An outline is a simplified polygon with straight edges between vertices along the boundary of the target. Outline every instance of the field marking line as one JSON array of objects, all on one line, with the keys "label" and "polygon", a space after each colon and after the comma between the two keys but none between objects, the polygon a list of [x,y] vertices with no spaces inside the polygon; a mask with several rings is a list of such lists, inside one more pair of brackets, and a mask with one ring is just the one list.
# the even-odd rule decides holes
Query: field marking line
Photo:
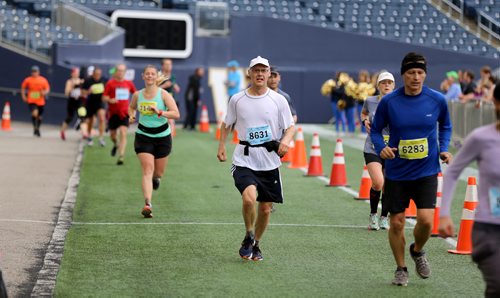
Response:
[{"label": "field marking line", "polygon": [[52,225],[56,224],[56,222],[50,221],[33,220],[27,219],[0,219],[0,222],[10,222],[27,223],[43,224],[47,224]]},{"label": "field marking line", "polygon": [[[341,186],[342,187],[337,187],[337,188],[354,196],[354,197],[358,197],[359,193],[349,188]],[[447,243],[452,246],[455,247],[457,246],[457,240],[456,240],[452,238],[443,238],[439,237],[442,239]],[[406,217],[406,222],[413,227],[414,227],[417,223],[415,219],[407,218]],[[327,177],[323,176],[317,176],[315,177],[324,182],[329,183],[329,179]],[[299,170],[300,170],[306,174],[308,170],[305,168],[299,168]],[[364,202],[370,204],[369,200],[364,200]],[[407,227],[410,228],[412,227]]]},{"label": "field marking line", "polygon": [[66,235],[72,224],[72,212],[76,202],[77,190],[79,184],[81,167],[83,156],[84,142],[80,140],[77,156],[68,183],[64,198],[58,216],[57,223],[55,227],[45,255],[42,267],[38,273],[36,282],[31,294],[32,297],[52,297],[56,282],[57,275],[63,255]]},{"label": "field marking line", "polygon": [[[110,226],[117,225],[115,226],[122,225],[187,225],[185,226],[194,225],[210,225],[215,226],[244,225],[243,223],[221,222],[73,222],[73,225],[78,226],[91,226],[106,225]],[[334,228],[357,229],[367,229],[367,226],[361,225],[340,225],[318,224],[311,224],[289,223],[271,223],[267,226],[284,227],[303,227]]]}]

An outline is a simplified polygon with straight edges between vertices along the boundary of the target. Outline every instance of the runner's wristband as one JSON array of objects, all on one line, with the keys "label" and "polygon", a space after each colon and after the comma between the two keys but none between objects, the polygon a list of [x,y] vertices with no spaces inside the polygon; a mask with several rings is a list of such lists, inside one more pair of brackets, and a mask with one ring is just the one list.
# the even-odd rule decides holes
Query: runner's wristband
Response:
[{"label": "runner's wristband", "polygon": [[363,119],[361,123],[362,123],[363,126],[365,126],[365,121],[369,120],[367,119]]}]

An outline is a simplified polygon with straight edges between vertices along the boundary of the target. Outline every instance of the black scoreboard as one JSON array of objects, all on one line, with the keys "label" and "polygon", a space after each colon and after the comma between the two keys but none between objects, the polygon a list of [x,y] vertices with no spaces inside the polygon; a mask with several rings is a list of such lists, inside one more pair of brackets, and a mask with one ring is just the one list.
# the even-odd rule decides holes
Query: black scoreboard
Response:
[{"label": "black scoreboard", "polygon": [[124,56],[133,57],[167,58],[185,58],[189,57],[192,51],[193,37],[193,24],[191,16],[185,13],[181,13],[150,11],[117,10],[111,16],[112,22],[125,30],[125,48],[123,52]]}]

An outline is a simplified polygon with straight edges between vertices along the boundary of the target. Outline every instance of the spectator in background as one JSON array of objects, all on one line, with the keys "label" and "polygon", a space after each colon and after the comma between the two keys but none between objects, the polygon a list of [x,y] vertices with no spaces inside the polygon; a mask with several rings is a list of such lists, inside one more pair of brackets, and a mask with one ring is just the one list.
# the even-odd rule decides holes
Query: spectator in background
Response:
[{"label": "spectator in background", "polygon": [[[173,97],[175,101],[177,106],[179,107],[179,103],[176,98],[176,94],[180,93],[181,89],[179,85],[176,82],[176,76],[172,73],[173,67],[173,63],[172,59],[166,58],[161,60],[161,71],[159,75],[163,76],[167,78],[159,87],[167,91]],[[175,120],[170,118],[168,120],[172,130],[175,131]],[[172,134],[175,135],[175,133]]]},{"label": "spectator in background", "polygon": [[[361,131],[362,133],[366,133],[366,128],[362,125],[361,124],[361,113],[363,109],[364,104],[364,100],[356,100],[356,106],[355,110],[356,118],[355,122],[360,123]],[[374,84],[372,84],[370,75],[368,71],[366,70],[361,70],[358,74],[358,83],[365,83],[373,85],[371,86],[377,86]]]},{"label": "spectator in background", "polygon": [[270,71],[270,76],[267,83],[268,87],[274,91],[284,96],[288,103],[295,123],[297,123],[297,115],[296,110],[294,107],[293,102],[289,94],[288,94],[279,88],[281,80],[281,76],[276,66],[271,66]]},{"label": "spectator in background", "polygon": [[460,101],[465,103],[475,98],[476,85],[474,82],[474,73],[470,70],[466,70],[463,75],[464,75],[463,80],[462,93],[459,97]]},{"label": "spectator in background", "polygon": [[228,71],[227,79],[225,83],[227,90],[228,98],[229,100],[232,96],[240,91],[241,78],[241,74],[240,73],[237,69],[238,66],[239,68],[239,64],[236,60],[232,60],[227,63]]},{"label": "spectator in background", "polygon": [[448,88],[445,95],[445,99],[448,101],[458,101],[459,97],[462,93],[461,92],[460,84],[458,82],[458,73],[455,71],[450,71],[446,73],[447,79],[446,78]]},{"label": "spectator in background", "polygon": [[477,93],[484,96],[484,95],[490,91],[491,84],[490,79],[492,75],[491,72],[491,68],[488,66],[483,66],[480,70],[480,77],[478,81],[476,83],[477,87],[476,92]]},{"label": "spectator in background", "polygon": [[102,76],[102,71],[99,67],[95,67],[92,72],[92,76],[88,77],[83,84],[82,89],[83,94],[87,97],[86,104],[87,110],[88,132],[88,145],[91,146],[93,145],[92,135],[92,131],[94,120],[94,118],[96,115],[99,122],[98,126],[99,138],[99,142],[102,147],[106,146],[105,145],[104,137],[105,125],[105,117],[106,113],[105,108],[105,104],[102,99],[106,81]]},{"label": "spectator in background", "polygon": [[[129,123],[129,115],[128,111],[129,105],[129,100],[131,96],[136,90],[135,86],[132,81],[125,80],[126,66],[125,64],[118,64],[116,68],[113,78],[106,83],[102,99],[108,103],[108,113],[109,117],[108,121],[108,125],[110,132],[110,136],[113,143],[113,147],[111,151],[111,156],[115,156],[118,150],[119,156],[117,161],[117,165],[123,165],[124,161],[124,157],[127,141],[127,134]],[[120,133],[120,137],[118,141],[118,133]]]},{"label": "spectator in background", "polygon": [[[348,74],[341,72],[336,73],[336,81],[334,81],[334,85],[331,91],[331,100],[332,110],[334,114],[335,119],[336,119],[335,123],[335,127],[337,135],[344,135],[346,131],[346,117],[345,110],[346,102],[344,98],[345,96],[345,90],[344,85],[349,79]],[[340,124],[342,127],[342,131],[340,131]]]},{"label": "spectator in background", "polygon": [[66,81],[65,90],[65,94],[67,97],[67,115],[61,126],[60,135],[61,139],[64,140],[66,139],[65,135],[65,131],[74,118],[75,114],[77,115],[79,123],[83,138],[87,138],[87,124],[85,120],[87,113],[84,102],[82,91],[83,80],[80,76],[80,68],[72,68],[70,78]]},{"label": "spectator in background", "polygon": [[188,85],[185,92],[185,102],[187,111],[185,120],[184,125],[184,129],[195,130],[196,121],[197,117],[197,111],[200,98],[202,93],[201,80],[204,75],[204,68],[199,67],[195,70],[194,74],[190,76],[188,81]]},{"label": "spectator in background", "polygon": [[39,67],[35,65],[31,69],[31,76],[27,77],[22,83],[21,88],[21,94],[23,101],[27,103],[31,112],[32,121],[34,130],[34,135],[40,138],[40,128],[42,120],[42,116],[44,111],[45,101],[45,97],[50,91],[50,86],[46,78],[40,75],[40,71]]},{"label": "spectator in background", "polygon": [[489,90],[487,90],[485,94],[483,96],[483,100],[487,102],[493,102],[494,98],[494,90],[495,88],[498,84],[498,78],[497,80],[494,76],[490,76],[489,78],[490,84]]}]

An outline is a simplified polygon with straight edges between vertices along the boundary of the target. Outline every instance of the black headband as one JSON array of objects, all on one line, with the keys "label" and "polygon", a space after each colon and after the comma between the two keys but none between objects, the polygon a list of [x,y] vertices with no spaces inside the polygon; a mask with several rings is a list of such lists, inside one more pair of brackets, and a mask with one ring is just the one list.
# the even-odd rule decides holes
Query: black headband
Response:
[{"label": "black headband", "polygon": [[427,73],[426,64],[422,62],[411,62],[406,64],[405,64],[401,66],[401,75],[402,75],[408,70],[414,68],[418,68],[423,69]]}]

